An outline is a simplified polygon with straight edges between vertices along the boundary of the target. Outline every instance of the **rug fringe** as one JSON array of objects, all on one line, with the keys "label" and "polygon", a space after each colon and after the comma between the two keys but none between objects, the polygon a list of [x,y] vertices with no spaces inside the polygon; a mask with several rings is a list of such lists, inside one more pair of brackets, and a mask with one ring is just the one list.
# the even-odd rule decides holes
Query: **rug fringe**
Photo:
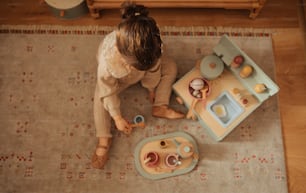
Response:
[{"label": "rug fringe", "polygon": [[[187,26],[183,27],[171,26],[164,26],[160,27],[162,35],[171,36],[221,36],[225,34],[232,37],[270,37],[275,31],[274,29],[260,28],[245,28],[227,27],[217,26],[219,27],[207,26]],[[50,25],[0,25],[0,34],[54,34],[61,34],[90,35],[104,35],[114,30],[117,26],[72,26]]]}]

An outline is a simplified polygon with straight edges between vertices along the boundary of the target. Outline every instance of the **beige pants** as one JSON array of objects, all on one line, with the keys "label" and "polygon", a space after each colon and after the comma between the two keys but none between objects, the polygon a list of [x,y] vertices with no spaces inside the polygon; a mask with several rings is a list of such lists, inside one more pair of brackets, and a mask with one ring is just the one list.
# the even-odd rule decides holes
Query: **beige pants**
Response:
[{"label": "beige pants", "polygon": [[[176,63],[172,60],[168,58],[166,58],[161,61],[161,79],[155,91],[155,100],[153,106],[168,105],[172,90],[172,85],[174,82],[176,78],[177,72],[177,68]],[[99,98],[97,90],[95,91],[94,100],[94,118],[96,130],[96,136],[99,137],[112,137],[111,130],[111,117],[108,111],[104,108],[103,102],[104,101]],[[126,88],[131,85],[127,85],[122,86],[124,87],[119,90],[124,90],[124,88]]]}]

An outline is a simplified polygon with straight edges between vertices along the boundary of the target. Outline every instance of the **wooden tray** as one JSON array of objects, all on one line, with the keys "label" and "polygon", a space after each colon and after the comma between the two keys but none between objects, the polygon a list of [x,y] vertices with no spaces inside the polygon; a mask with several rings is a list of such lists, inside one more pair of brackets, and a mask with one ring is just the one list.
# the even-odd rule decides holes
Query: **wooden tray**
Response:
[{"label": "wooden tray", "polygon": [[[195,167],[198,162],[198,156],[199,154],[196,142],[190,135],[184,132],[174,132],[172,133],[146,138],[138,143],[136,147],[134,152],[135,162],[136,168],[141,175],[149,179],[153,179],[153,180],[165,178],[178,175],[184,174],[191,171]],[[173,168],[168,167],[165,163],[165,159],[167,155],[172,154],[177,154],[177,143],[182,143],[184,142],[189,142],[192,146],[194,154],[190,157],[180,159],[181,164]],[[154,152],[158,153],[159,157],[159,161],[154,167],[148,166],[145,162],[145,155],[149,152]],[[160,146],[160,141],[166,141],[167,145],[165,148]]]}]

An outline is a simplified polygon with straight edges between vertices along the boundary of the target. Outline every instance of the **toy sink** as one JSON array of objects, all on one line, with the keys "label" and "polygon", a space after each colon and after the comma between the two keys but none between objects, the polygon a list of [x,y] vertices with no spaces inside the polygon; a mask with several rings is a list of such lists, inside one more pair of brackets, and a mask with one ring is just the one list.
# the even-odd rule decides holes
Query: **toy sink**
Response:
[{"label": "toy sink", "polygon": [[229,93],[225,91],[214,101],[209,104],[207,108],[208,110],[220,124],[224,127],[226,127],[231,123],[239,116],[240,116],[243,111],[243,109],[237,101],[232,97],[231,97]]}]

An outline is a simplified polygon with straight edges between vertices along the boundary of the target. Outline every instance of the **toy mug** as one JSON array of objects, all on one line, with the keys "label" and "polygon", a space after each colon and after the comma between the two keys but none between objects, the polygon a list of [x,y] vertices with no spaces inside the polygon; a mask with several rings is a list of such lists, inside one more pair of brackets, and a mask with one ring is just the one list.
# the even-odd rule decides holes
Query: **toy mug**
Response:
[{"label": "toy mug", "polygon": [[143,161],[146,166],[151,167],[156,167],[158,165],[159,161],[159,156],[157,152],[153,152],[154,151],[150,152],[149,151],[146,155],[145,153],[144,159]]},{"label": "toy mug", "polygon": [[166,156],[165,161],[165,165],[169,167],[170,168],[175,168],[182,163],[181,162],[180,160],[179,162],[179,155],[175,153],[170,153]]}]

